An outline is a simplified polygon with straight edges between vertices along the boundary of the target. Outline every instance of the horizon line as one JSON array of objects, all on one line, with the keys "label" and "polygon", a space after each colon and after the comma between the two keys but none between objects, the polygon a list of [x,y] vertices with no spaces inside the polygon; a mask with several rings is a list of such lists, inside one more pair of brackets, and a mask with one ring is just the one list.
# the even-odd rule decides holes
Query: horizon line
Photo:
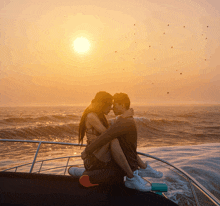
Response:
[{"label": "horizon line", "polygon": [[[137,102],[131,103],[131,107],[134,106],[180,106],[201,105],[207,105],[205,106],[212,105],[220,105],[220,102],[208,102],[194,101],[190,102],[190,101],[185,102],[179,101],[181,102],[155,102],[141,103]],[[0,107],[46,107],[51,106],[49,107],[68,106],[87,106],[92,102],[88,102],[86,103],[61,103],[57,104],[49,103],[43,103],[23,104],[6,104],[0,105]]]}]

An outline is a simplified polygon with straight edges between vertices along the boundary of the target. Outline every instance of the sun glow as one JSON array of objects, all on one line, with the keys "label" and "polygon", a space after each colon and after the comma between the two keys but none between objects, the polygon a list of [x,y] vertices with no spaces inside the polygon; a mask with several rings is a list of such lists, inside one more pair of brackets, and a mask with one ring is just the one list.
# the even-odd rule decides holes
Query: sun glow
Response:
[{"label": "sun glow", "polygon": [[91,44],[90,46],[90,43],[87,38],[81,37],[77,38],[74,40],[73,46],[75,51],[79,53],[83,53],[87,52],[90,48]]}]

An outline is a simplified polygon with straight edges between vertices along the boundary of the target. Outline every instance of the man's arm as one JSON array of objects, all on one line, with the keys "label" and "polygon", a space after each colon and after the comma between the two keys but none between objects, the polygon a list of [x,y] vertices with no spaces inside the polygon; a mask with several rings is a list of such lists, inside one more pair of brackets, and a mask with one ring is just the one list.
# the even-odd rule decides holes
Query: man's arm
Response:
[{"label": "man's arm", "polygon": [[86,155],[93,153],[95,150],[101,147],[109,142],[114,139],[129,132],[129,125],[126,125],[126,119],[123,119],[121,118],[117,120],[115,124],[110,127],[102,134],[95,140],[89,145],[86,147],[85,151]]}]

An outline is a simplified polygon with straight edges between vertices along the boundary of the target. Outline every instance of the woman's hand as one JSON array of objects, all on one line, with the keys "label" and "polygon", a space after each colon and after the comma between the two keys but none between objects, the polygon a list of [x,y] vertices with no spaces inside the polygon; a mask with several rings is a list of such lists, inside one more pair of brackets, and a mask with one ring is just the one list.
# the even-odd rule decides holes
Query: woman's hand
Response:
[{"label": "woman's hand", "polygon": [[81,158],[84,160],[87,156],[87,155],[85,151],[85,149],[81,154]]},{"label": "woman's hand", "polygon": [[131,108],[129,109],[122,114],[122,115],[120,116],[124,118],[129,117],[134,115],[134,111],[133,108]]}]

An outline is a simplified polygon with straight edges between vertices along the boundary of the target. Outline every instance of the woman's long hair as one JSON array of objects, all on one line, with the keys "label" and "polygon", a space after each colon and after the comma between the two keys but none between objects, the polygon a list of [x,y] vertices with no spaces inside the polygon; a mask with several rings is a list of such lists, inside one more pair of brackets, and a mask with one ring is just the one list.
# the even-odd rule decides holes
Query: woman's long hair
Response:
[{"label": "woman's long hair", "polygon": [[95,97],[91,102],[91,103],[84,111],[81,118],[79,126],[79,133],[78,140],[80,145],[80,142],[82,146],[83,142],[83,139],[85,135],[86,130],[85,121],[86,117],[88,113],[93,112],[97,114],[100,120],[107,129],[109,127],[108,122],[103,112],[103,109],[106,104],[112,103],[113,98],[112,95],[104,91],[101,91],[97,93]]}]

